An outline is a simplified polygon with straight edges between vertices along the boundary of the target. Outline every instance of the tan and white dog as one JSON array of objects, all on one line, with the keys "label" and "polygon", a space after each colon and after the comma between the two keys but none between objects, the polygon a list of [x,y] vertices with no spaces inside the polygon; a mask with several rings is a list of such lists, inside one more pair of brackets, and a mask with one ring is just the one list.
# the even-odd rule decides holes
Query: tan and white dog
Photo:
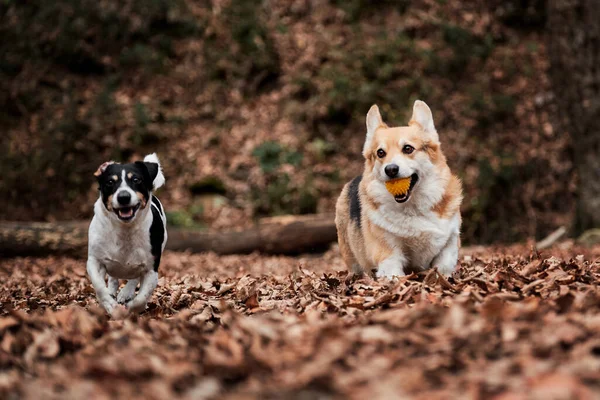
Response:
[{"label": "tan and white dog", "polygon": [[[366,117],[367,132],[363,153],[365,160],[364,173],[345,185],[336,205],[336,222],[340,250],[347,267],[358,273],[375,269],[378,277],[403,276],[407,273],[420,271],[435,267],[444,275],[449,275],[456,269],[460,239],[462,188],[460,180],[451,173],[442,150],[430,108],[424,102],[417,100],[414,104],[412,117],[407,126],[390,128],[383,121],[377,106],[373,104]],[[396,182],[406,182],[401,194],[389,189]]]}]

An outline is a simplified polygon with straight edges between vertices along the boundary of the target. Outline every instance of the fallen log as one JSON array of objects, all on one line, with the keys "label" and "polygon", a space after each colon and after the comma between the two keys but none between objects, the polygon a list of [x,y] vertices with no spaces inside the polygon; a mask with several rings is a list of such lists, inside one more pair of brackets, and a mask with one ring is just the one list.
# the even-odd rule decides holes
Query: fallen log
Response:
[{"label": "fallen log", "polygon": [[[336,231],[333,214],[317,214],[313,215],[287,216],[261,219],[253,228],[239,231],[213,232],[169,228],[169,235],[166,249],[176,251],[190,251],[196,253],[213,251],[218,254],[245,254],[257,251],[268,254],[295,254],[325,250],[336,238]],[[67,255],[84,258],[87,254],[87,234],[89,222],[53,222],[49,223],[33,222],[0,222],[0,257],[22,256]]]},{"label": "fallen log", "polygon": [[537,250],[542,250],[550,247],[562,238],[567,232],[567,227],[561,226],[541,241],[537,242],[535,246]]}]

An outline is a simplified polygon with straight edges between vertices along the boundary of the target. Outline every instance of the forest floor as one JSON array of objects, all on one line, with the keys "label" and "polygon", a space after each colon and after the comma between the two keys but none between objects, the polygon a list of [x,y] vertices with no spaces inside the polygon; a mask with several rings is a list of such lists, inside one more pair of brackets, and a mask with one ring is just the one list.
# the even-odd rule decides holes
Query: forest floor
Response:
[{"label": "forest floor", "polygon": [[323,255],[293,258],[257,255],[226,256],[167,253],[161,266],[159,285],[144,315],[111,321],[98,306],[85,272],[85,261],[61,257],[0,259],[0,398],[108,399],[118,397],[221,399],[261,398],[306,399],[366,398],[473,399],[591,399],[600,396],[600,248],[584,249],[565,244],[539,254],[524,246],[466,249],[461,256],[461,268],[448,280],[433,271],[392,281],[348,275],[335,247]]}]

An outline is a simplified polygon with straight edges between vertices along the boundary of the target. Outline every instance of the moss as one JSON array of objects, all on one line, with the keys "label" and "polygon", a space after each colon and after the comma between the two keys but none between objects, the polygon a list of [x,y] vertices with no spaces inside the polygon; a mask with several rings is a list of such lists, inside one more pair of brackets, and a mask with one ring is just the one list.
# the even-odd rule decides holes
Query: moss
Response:
[{"label": "moss", "polygon": [[192,216],[188,211],[184,210],[174,210],[172,211],[167,211],[165,212],[168,223],[168,225],[176,227],[185,228],[192,228],[199,229],[203,226],[198,225],[194,220]]}]

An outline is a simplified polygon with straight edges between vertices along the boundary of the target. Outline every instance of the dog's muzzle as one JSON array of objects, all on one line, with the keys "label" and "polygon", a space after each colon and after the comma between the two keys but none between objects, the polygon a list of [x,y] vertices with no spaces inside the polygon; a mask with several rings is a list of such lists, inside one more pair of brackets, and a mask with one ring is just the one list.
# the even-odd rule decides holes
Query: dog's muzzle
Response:
[{"label": "dog's muzzle", "polygon": [[135,216],[140,207],[140,203],[139,203],[134,206],[128,206],[116,208],[114,208],[114,211],[119,219],[122,221],[127,222],[131,221]]},{"label": "dog's muzzle", "polygon": [[121,221],[128,222],[132,220],[135,216],[141,205],[139,201],[135,204],[131,204],[132,202],[132,197],[130,192],[123,190],[117,194],[116,198],[118,205],[113,207],[114,212]]},{"label": "dog's muzzle", "polygon": [[419,179],[418,175],[415,173],[410,176],[410,184],[407,191],[403,193],[397,194],[394,195],[394,198],[397,203],[403,203],[409,200],[412,191]]}]

